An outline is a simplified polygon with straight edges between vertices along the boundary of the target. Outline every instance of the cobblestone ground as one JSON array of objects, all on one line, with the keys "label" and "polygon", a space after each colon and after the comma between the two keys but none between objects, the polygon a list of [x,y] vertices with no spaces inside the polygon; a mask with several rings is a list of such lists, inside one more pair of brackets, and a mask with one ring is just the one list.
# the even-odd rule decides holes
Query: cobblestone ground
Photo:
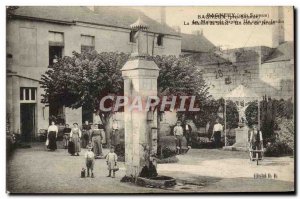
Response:
[{"label": "cobblestone ground", "polygon": [[[7,190],[12,193],[151,193],[174,192],[210,192],[261,191],[290,191],[294,190],[293,176],[294,172],[293,163],[294,159],[289,157],[277,158],[267,158],[258,166],[254,163],[250,163],[248,159],[248,154],[244,152],[236,152],[217,150],[193,149],[185,155],[178,155],[179,162],[174,164],[158,164],[158,174],[171,176],[176,178],[178,185],[170,189],[158,189],[142,187],[127,183],[121,183],[120,180],[125,174],[124,162],[119,164],[120,168],[115,179],[106,177],[107,173],[105,160],[101,159],[97,159],[95,163],[95,178],[80,178],[80,174],[81,168],[85,166],[84,156],[85,150],[84,148],[79,157],[73,156],[69,156],[65,149],[59,149],[54,152],[50,152],[46,151],[42,143],[33,143],[32,148],[24,149],[17,149],[7,163]],[[255,173],[261,174],[266,173],[276,174],[278,179],[253,179]]]}]

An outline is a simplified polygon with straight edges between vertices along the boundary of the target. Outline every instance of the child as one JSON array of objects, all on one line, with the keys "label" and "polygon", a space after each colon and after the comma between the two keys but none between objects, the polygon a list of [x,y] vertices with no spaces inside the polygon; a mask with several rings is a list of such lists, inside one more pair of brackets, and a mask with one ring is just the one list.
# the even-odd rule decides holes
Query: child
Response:
[{"label": "child", "polygon": [[[114,154],[114,147],[111,147],[110,151],[107,155],[106,157],[106,161],[108,166],[109,174],[107,177],[110,177],[115,178],[115,171],[116,171],[118,167],[117,166],[117,156],[115,152]],[[111,171],[113,171],[113,175],[111,177]]]},{"label": "child", "polygon": [[92,148],[89,144],[87,148],[88,150],[85,155],[86,161],[87,173],[87,177],[90,177],[90,169],[91,171],[91,178],[94,178],[93,170],[95,158],[95,155],[93,151],[92,152]]}]

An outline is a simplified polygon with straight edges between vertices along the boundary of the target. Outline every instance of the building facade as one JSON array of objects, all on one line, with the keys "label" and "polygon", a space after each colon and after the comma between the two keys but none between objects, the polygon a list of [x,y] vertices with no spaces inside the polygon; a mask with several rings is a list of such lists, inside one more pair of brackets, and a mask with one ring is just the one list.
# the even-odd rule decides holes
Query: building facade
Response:
[{"label": "building facade", "polygon": [[139,12],[128,8],[110,8],[102,7],[92,10],[85,7],[32,7],[20,7],[10,10],[8,14],[7,27],[7,115],[10,119],[11,127],[11,132],[20,133],[24,140],[28,141],[36,137],[40,129],[46,129],[49,124],[49,118],[53,115],[63,118],[65,123],[71,124],[75,122],[81,123],[85,118],[82,117],[83,113],[89,119],[88,114],[82,110],[82,108],[74,110],[54,104],[46,105],[41,102],[43,90],[40,86],[41,75],[45,73],[49,65],[56,61],[58,57],[67,56],[72,56],[73,51],[79,52],[89,49],[94,49],[98,52],[120,52],[131,53],[136,45],[131,31],[129,25],[133,23],[140,17],[148,24],[150,28],[148,34],[148,46],[149,54],[156,55],[172,55],[179,56],[181,49],[181,38],[174,30],[151,19]]}]

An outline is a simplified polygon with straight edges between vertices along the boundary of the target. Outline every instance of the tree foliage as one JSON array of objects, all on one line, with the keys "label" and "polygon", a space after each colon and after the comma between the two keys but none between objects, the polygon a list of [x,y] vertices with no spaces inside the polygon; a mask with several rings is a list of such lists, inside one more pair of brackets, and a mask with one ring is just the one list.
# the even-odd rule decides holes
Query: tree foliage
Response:
[{"label": "tree foliage", "polygon": [[[52,101],[59,102],[61,105],[72,108],[77,108],[84,106],[98,113],[103,123],[106,124],[113,112],[104,112],[99,109],[99,103],[104,96],[110,95],[114,96],[123,95],[123,81],[120,70],[126,62],[130,58],[129,54],[113,52],[104,52],[98,53],[94,50],[89,52],[79,53],[73,52],[73,56],[66,56],[58,60],[58,62],[51,65],[42,77],[41,86],[45,91],[42,102],[48,104]],[[200,103],[208,97],[208,88],[203,80],[201,71],[197,69],[193,62],[188,58],[178,58],[174,56],[157,56],[152,58],[160,69],[158,80],[158,97],[166,96],[170,97],[175,96],[187,96],[196,95],[195,107],[200,107]],[[114,106],[114,100],[106,100],[105,107]],[[189,100],[186,101],[188,105]]]},{"label": "tree foliage", "polygon": [[[66,56],[58,60],[58,62],[50,66],[44,75],[42,75],[41,87],[46,91],[41,102],[49,104],[52,101],[59,101],[60,104],[71,108],[77,108],[84,106],[92,110],[97,110],[102,120],[107,119],[111,114],[111,112],[104,112],[99,110],[99,104],[101,99],[105,96],[110,95],[115,96],[123,94],[123,81],[120,70],[130,56],[124,53],[117,53],[109,52],[97,53],[96,51],[86,52],[81,54],[74,52],[72,57]],[[113,106],[113,101],[107,100],[105,106]]]},{"label": "tree foliage", "polygon": [[[260,101],[260,119],[261,129],[263,133],[265,143],[270,142],[275,142],[276,138],[275,131],[280,129],[281,123],[278,121],[284,121],[282,120],[287,119],[289,120],[293,119],[294,111],[294,106],[291,100],[292,99],[284,100],[283,99],[279,100],[264,97],[262,101]],[[258,109],[257,102],[252,102],[247,108],[245,112],[248,125],[250,128],[253,124],[258,122]]]}]

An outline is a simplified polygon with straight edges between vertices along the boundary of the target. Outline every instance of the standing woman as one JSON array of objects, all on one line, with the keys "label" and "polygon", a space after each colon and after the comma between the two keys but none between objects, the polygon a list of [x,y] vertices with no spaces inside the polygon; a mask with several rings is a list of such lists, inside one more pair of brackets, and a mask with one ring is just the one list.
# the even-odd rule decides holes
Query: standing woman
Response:
[{"label": "standing woman", "polygon": [[120,139],[119,130],[118,123],[116,119],[114,119],[112,125],[111,141],[111,145],[115,147],[117,147],[120,143]]},{"label": "standing woman", "polygon": [[74,150],[72,151],[75,151],[76,155],[79,156],[80,148],[80,144],[81,132],[79,128],[78,127],[78,123],[74,123],[73,126],[74,126],[71,131],[70,136],[71,141],[74,143]]},{"label": "standing woman", "polygon": [[50,126],[48,128],[47,139],[49,140],[48,149],[50,149],[50,151],[54,151],[58,148],[57,147],[56,141],[58,132],[58,127],[56,126],[54,121],[52,121]]}]

